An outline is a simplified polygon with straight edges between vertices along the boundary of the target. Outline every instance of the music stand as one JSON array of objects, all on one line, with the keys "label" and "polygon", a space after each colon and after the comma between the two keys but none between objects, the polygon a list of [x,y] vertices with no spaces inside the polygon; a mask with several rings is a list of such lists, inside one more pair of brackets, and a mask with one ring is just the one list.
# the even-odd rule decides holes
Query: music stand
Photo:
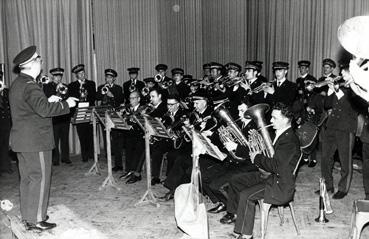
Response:
[{"label": "music stand", "polygon": [[144,129],[145,135],[145,160],[146,164],[147,184],[147,190],[141,198],[135,205],[136,206],[143,204],[150,203],[154,204],[158,208],[160,205],[152,191],[151,178],[151,173],[150,150],[150,138],[154,136],[155,137],[170,138],[170,136],[167,131],[165,127],[160,120],[151,117],[147,115],[134,115],[133,117],[139,126]]},{"label": "music stand", "polygon": [[106,186],[108,185],[113,187],[120,191],[121,189],[117,184],[113,176],[112,171],[111,149],[111,141],[110,137],[111,133],[111,129],[115,127],[114,123],[109,115],[108,111],[105,111],[105,122],[106,142],[107,157],[108,169],[108,175],[101,186],[100,185],[99,190],[101,190]]},{"label": "music stand", "polygon": [[94,157],[94,163],[87,173],[85,173],[85,176],[94,175],[100,175],[100,166],[98,161],[99,147],[99,142],[97,136],[97,125],[96,114],[94,109],[92,109],[91,120],[92,118],[93,134],[93,139]]}]

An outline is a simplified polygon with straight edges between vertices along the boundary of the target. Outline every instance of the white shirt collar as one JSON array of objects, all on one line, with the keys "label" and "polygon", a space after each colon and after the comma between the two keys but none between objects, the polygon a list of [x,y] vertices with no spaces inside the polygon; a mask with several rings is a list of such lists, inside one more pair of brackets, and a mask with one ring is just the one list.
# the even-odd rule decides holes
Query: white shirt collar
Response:
[{"label": "white shirt collar", "polygon": [[290,128],[291,128],[291,125],[288,125],[288,126],[282,129],[276,130],[276,135],[273,141],[273,145],[275,144],[278,139],[284,132]]},{"label": "white shirt collar", "polygon": [[277,80],[277,87],[278,85],[281,86],[286,80],[286,78],[284,78],[280,80]]},{"label": "white shirt collar", "polygon": [[301,78],[305,78],[308,74],[308,73],[305,74],[300,76]]},{"label": "white shirt collar", "polygon": [[253,84],[258,78],[254,78],[254,79],[249,80],[249,84]]}]

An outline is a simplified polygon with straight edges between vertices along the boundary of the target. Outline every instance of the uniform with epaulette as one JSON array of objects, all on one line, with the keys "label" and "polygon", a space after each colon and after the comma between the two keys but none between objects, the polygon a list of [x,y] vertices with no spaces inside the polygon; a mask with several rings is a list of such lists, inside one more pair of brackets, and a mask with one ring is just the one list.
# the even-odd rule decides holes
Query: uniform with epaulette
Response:
[{"label": "uniform with epaulette", "polygon": [[[69,139],[70,119],[71,115],[69,114],[53,117],[53,127],[55,143],[56,146],[53,151],[53,165],[59,165],[60,161],[67,164],[71,163],[69,156]],[[62,84],[61,80],[63,76],[64,70],[65,69],[57,67],[50,70],[49,72],[55,77],[60,77],[59,83],[52,81],[48,83],[43,85],[43,90],[46,96],[49,97],[53,95],[59,95],[57,91],[58,84]],[[65,96],[64,94],[64,99],[68,97],[69,93],[67,91]],[[59,143],[60,145],[60,152],[59,149]]]},{"label": "uniform with epaulette", "polygon": [[[76,75],[77,80],[71,82],[68,86],[69,95],[73,97],[77,98],[82,102],[88,102],[90,106],[94,106],[96,98],[96,86],[95,82],[91,81],[92,80],[85,79],[85,67],[82,63],[72,68],[72,72]],[[92,125],[88,122],[86,123],[80,123],[76,124],[77,133],[80,141],[82,161],[87,162],[89,158],[93,158],[93,134]]]},{"label": "uniform with epaulette", "polygon": [[46,222],[47,218],[47,209],[50,189],[51,177],[52,150],[55,146],[54,141],[52,121],[52,117],[64,114],[68,114],[70,110],[67,102],[65,101],[50,103],[39,85],[35,81],[36,76],[41,72],[41,58],[36,52],[36,46],[31,46],[20,52],[15,58],[13,62],[20,69],[20,73],[12,83],[10,89],[9,97],[12,120],[12,126],[10,136],[10,145],[13,151],[17,153],[19,162],[20,182],[20,208],[22,219],[25,223],[26,229],[40,231],[53,228],[56,224]]},{"label": "uniform with epaulette", "polygon": [[[4,84],[3,86],[0,90],[0,173],[3,172],[11,173],[12,172],[11,165],[11,161],[9,155],[9,140],[11,125],[11,117],[9,101],[9,89],[4,87]],[[2,72],[0,72],[1,76]]]}]

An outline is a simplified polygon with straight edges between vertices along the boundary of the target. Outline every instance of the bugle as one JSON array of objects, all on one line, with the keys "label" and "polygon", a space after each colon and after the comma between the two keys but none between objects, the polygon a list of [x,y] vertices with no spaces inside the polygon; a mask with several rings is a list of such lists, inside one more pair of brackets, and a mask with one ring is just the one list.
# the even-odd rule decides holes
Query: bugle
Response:
[{"label": "bugle", "polygon": [[41,84],[48,84],[50,82],[50,78],[46,75],[45,75],[41,76],[41,77],[39,81]]},{"label": "bugle", "polygon": [[143,87],[141,91],[141,94],[144,96],[148,95],[150,91],[149,87]]},{"label": "bugle", "polygon": [[105,95],[106,94],[109,92],[109,88],[107,84],[103,86],[101,90],[101,94]]},{"label": "bugle", "polygon": [[156,74],[154,77],[155,82],[157,82],[158,83],[163,81],[164,77],[160,74]]},{"label": "bugle", "polygon": [[336,84],[334,83],[339,83],[337,82],[343,78],[340,76],[338,76],[334,78],[327,78],[326,80],[314,83],[315,84],[310,84],[306,87],[319,88],[320,88],[327,85],[331,83]]},{"label": "bugle", "polygon": [[131,84],[129,87],[129,91],[130,93],[134,91],[136,91],[136,87],[135,84]]},{"label": "bugle", "polygon": [[64,83],[59,83],[56,88],[57,96],[61,97],[62,99],[66,99],[68,91],[68,89],[67,85],[63,84]]},{"label": "bugle", "polygon": [[264,89],[268,87],[272,87],[273,86],[273,82],[266,82],[262,83],[262,84],[258,86],[253,89],[252,88],[252,93],[258,93],[262,91],[264,91]]}]

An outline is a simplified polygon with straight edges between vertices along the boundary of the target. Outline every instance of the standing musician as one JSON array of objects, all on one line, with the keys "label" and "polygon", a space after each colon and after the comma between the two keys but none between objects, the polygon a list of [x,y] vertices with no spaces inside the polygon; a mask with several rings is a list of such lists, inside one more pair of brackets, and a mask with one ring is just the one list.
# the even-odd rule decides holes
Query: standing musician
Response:
[{"label": "standing musician", "polygon": [[[96,87],[95,82],[90,80],[86,79],[85,68],[85,64],[80,64],[72,67],[72,73],[74,73],[76,80],[69,84],[68,89],[70,96],[78,98],[82,102],[88,102],[90,106],[94,106],[96,97]],[[76,125],[77,133],[80,141],[82,161],[87,162],[89,158],[93,158],[93,135],[92,124],[88,123],[80,123]]]},{"label": "standing musician", "polygon": [[[333,157],[337,149],[341,165],[341,178],[338,184],[338,191],[333,195],[333,199],[341,199],[346,196],[349,190],[353,172],[352,151],[354,143],[354,136],[357,126],[357,113],[354,107],[357,103],[352,91],[346,86],[341,86],[335,82],[329,82],[328,87],[327,95],[325,98],[325,109],[331,109],[331,112],[328,117],[322,139],[322,151],[321,170],[322,176],[326,182],[326,187],[328,192],[333,193],[334,191],[333,178],[332,173],[334,161]],[[341,70],[342,75],[348,74],[348,66],[344,66]]]},{"label": "standing musician", "polygon": [[264,95],[269,105],[273,105],[279,102],[283,103],[286,105],[290,106],[293,104],[296,97],[296,84],[286,79],[288,73],[289,65],[287,62],[283,62],[277,61],[279,62],[273,62],[273,72],[275,77],[275,81],[271,85],[267,85],[264,89]]},{"label": "standing musician", "polygon": [[150,101],[150,97],[149,92],[150,94],[150,89],[155,88],[153,87],[158,87],[157,83],[155,82],[154,77],[147,77],[149,78],[144,78],[145,87],[141,90],[141,104],[144,105],[149,103]]},{"label": "standing musician", "polygon": [[223,68],[224,68],[222,64],[216,62],[212,62],[210,66],[210,83],[212,83],[212,85],[209,89],[209,93],[213,101],[221,100],[226,98],[227,97],[226,93],[226,89],[222,81],[223,77],[222,72],[223,74]]},{"label": "standing musician", "polygon": [[[52,118],[53,124],[54,138],[56,147],[53,149],[52,158],[53,165],[55,166],[59,165],[60,161],[67,164],[71,164],[69,156],[69,140],[70,118],[71,114],[66,114],[64,115],[56,116]],[[63,79],[64,69],[57,67],[59,68],[54,68],[49,71],[52,75],[52,81],[47,84],[43,84],[43,90],[47,98],[53,95],[58,95],[65,99],[68,98],[69,93],[68,92],[68,87],[63,83]],[[60,144],[60,153],[59,150],[59,142]]]},{"label": "standing musician", "polygon": [[244,97],[246,97],[247,93],[245,89],[239,86],[243,82],[238,82],[242,79],[243,81],[243,79],[240,75],[241,70],[242,68],[239,64],[231,62],[225,65],[225,68],[227,72],[227,75],[228,79],[225,85],[227,86],[226,89],[227,98],[229,99],[231,105],[229,110],[232,116],[236,116],[238,115],[237,106],[240,105]]},{"label": "standing musician", "polygon": [[[184,122],[187,128],[191,128],[192,127],[196,130],[202,132],[203,136],[209,137],[213,135],[214,131],[217,126],[217,120],[212,116],[213,108],[209,106],[209,100],[208,95],[206,91],[200,88],[192,97],[193,102],[195,110],[190,114],[189,120]],[[192,160],[191,156],[192,152],[192,147],[190,146],[182,149],[175,160],[171,169],[168,174],[166,179],[164,182],[164,186],[169,189],[169,190],[164,197],[167,200],[173,199],[174,191],[180,184],[188,182],[190,178],[192,165]]]},{"label": "standing musician", "polygon": [[[121,86],[115,84],[117,73],[114,69],[105,69],[105,84],[100,85],[97,89],[96,98],[99,102],[100,101],[102,106],[109,106],[113,108],[118,108],[124,101],[123,91]],[[123,165],[122,160],[124,141],[124,131],[116,129],[112,129],[111,133],[112,143],[112,152],[114,156],[115,161],[114,162],[114,166],[112,169],[114,172],[123,170]],[[106,147],[106,137],[103,137],[104,141],[105,149]]]},{"label": "standing musician", "polygon": [[129,131],[126,132],[126,142],[125,165],[125,173],[120,176],[120,178],[127,178],[126,184],[130,184],[142,180],[141,176],[140,171],[135,172],[141,159],[142,154],[145,150],[144,133],[140,127],[133,121],[132,116],[136,114],[140,114],[145,108],[145,106],[141,105],[141,94],[137,90],[130,93],[129,98],[129,104],[126,110],[126,114],[122,117],[126,117],[127,121],[132,127]]},{"label": "standing musician", "polygon": [[[179,148],[182,145],[174,145],[178,142],[173,142],[173,139],[160,139],[154,142],[151,146],[151,150],[152,178],[151,184],[154,185],[160,183],[160,178],[159,178],[162,161],[164,154],[167,153],[167,160],[168,164],[167,168],[167,172],[170,171],[174,161]],[[169,95],[167,99],[167,105],[168,109],[167,113],[163,117],[163,123],[166,128],[171,130],[173,133],[182,131],[183,122],[186,117],[186,111],[180,107],[180,98],[176,95]],[[176,138],[181,135],[175,135]]]},{"label": "standing musician", "polygon": [[9,97],[12,120],[12,125],[10,139],[10,145],[13,151],[17,153],[19,163],[20,183],[20,209],[23,223],[26,229],[38,232],[56,227],[55,223],[46,222],[48,218],[47,213],[51,180],[51,172],[52,150],[55,147],[53,134],[52,121],[51,117],[69,113],[71,107],[75,107],[77,99],[70,97],[64,101],[60,101],[60,97],[54,96],[47,98],[41,88],[36,82],[36,78],[40,74],[42,65],[42,60],[36,51],[36,46],[30,46],[19,53],[14,59],[13,63],[20,71],[19,75],[12,83],[9,93]]},{"label": "standing musician", "polygon": [[[318,79],[318,82],[321,82],[327,80],[336,78],[337,76],[333,74],[334,69],[336,68],[336,64],[332,59],[328,58],[324,59],[323,58],[322,65],[323,76]],[[316,92],[321,94],[326,97],[329,86],[324,86],[322,87],[313,89],[316,91]]]},{"label": "standing musician", "polygon": [[252,238],[255,215],[255,207],[258,200],[263,198],[265,203],[276,205],[283,205],[292,200],[295,190],[295,177],[293,173],[299,158],[300,154],[299,140],[291,127],[291,121],[294,115],[288,107],[282,103],[278,103],[273,106],[271,122],[276,131],[276,135],[273,142],[273,147],[275,152],[272,157],[265,156],[259,152],[251,153],[250,156],[251,161],[259,168],[270,173],[268,177],[261,177],[261,173],[257,171],[238,174],[232,177],[229,183],[227,207],[227,214],[220,219],[220,223],[228,224],[235,222],[234,232],[240,235],[236,238]]},{"label": "standing musician", "polygon": [[262,103],[266,103],[264,97],[264,93],[262,90],[258,91],[256,89],[262,85],[264,83],[261,78],[258,77],[260,70],[261,69],[259,64],[257,64],[253,61],[246,61],[245,64],[245,77],[246,81],[245,83],[241,83],[241,85],[247,92],[249,96],[248,97],[252,105]]},{"label": "standing musician", "polygon": [[101,101],[101,105],[108,105],[114,108],[116,108],[120,106],[124,101],[123,92],[122,87],[116,84],[115,83],[117,75],[116,71],[112,69],[105,69],[105,84],[100,85],[97,89],[96,98],[96,100]]},{"label": "standing musician", "polygon": [[297,97],[303,104],[306,107],[309,98],[312,93],[307,86],[311,84],[317,83],[317,79],[313,76],[309,74],[310,66],[310,61],[305,60],[301,60],[299,61],[298,62],[298,67],[300,76],[296,79],[297,91]]},{"label": "standing musician", "polygon": [[134,67],[132,67],[127,69],[129,76],[129,80],[123,83],[123,93],[125,98],[125,102],[128,103],[129,103],[129,97],[130,93],[136,90],[140,93],[145,86],[145,83],[137,79],[140,68]]},{"label": "standing musician", "polygon": [[174,84],[170,87],[167,89],[169,90],[172,88],[176,88],[170,92],[170,94],[175,95],[175,94],[179,95],[180,100],[183,101],[188,95],[190,91],[189,87],[184,81],[184,70],[180,68],[175,68],[171,70],[171,71],[174,82]]},{"label": "standing musician", "polygon": [[[226,210],[227,196],[226,188],[231,177],[236,174],[246,172],[253,171],[257,171],[257,168],[253,165],[249,159],[247,147],[243,145],[238,142],[228,141],[224,141],[223,143],[228,152],[233,152],[238,157],[242,158],[242,161],[237,161],[230,155],[225,159],[226,161],[222,163],[219,163],[214,166],[207,169],[202,168],[203,184],[203,191],[209,196],[210,200],[214,203],[219,203],[214,207],[207,211],[213,213],[218,213]],[[250,105],[251,104],[245,99],[238,107],[238,114],[240,121],[237,126],[241,129],[243,135],[247,138],[250,129],[255,129],[256,127],[255,123],[250,119],[246,119],[244,115]]]},{"label": "standing musician", "polygon": [[202,80],[209,82],[210,82],[211,75],[210,71],[211,73],[211,65],[210,63],[206,63],[204,64],[203,65],[203,76]]},{"label": "standing musician", "polygon": [[13,173],[11,166],[11,160],[9,156],[9,139],[11,127],[11,115],[9,101],[9,90],[2,79],[3,79],[3,73],[0,69],[0,172]]}]

